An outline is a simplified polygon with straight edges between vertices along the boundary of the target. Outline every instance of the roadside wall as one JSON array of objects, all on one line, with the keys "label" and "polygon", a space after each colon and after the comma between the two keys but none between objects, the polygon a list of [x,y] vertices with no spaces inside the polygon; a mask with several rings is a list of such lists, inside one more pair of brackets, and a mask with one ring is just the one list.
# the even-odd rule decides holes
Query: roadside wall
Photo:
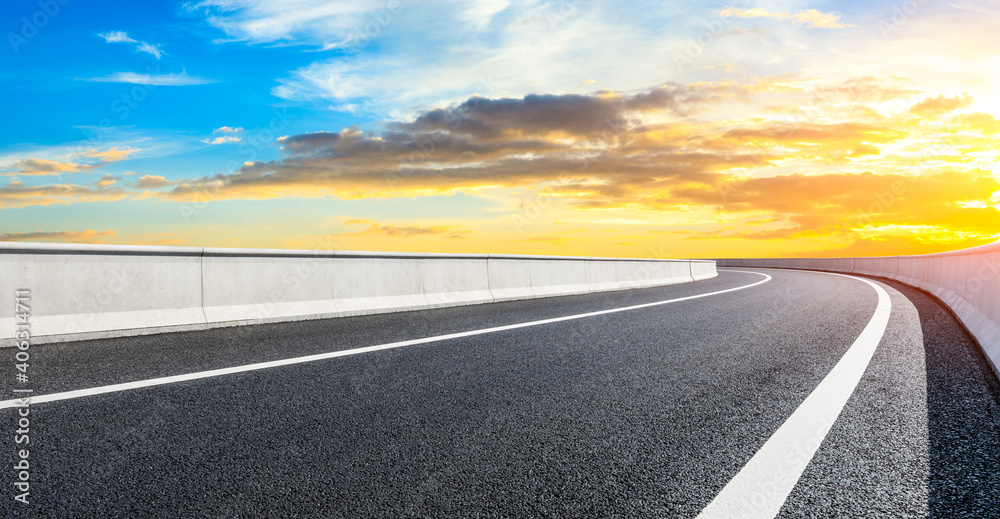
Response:
[{"label": "roadside wall", "polygon": [[0,305],[0,340],[15,337],[15,290],[30,290],[30,331],[33,344],[268,322],[299,320],[422,309],[685,283],[716,277],[715,261],[595,258],[469,254],[426,254],[164,247],[8,243],[0,242],[0,298],[9,302]]},{"label": "roadside wall", "polygon": [[949,306],[979,342],[994,372],[1000,377],[1000,277],[1000,242],[975,248],[931,255],[851,258],[767,259],[718,259],[719,267],[766,267],[806,269],[860,274],[893,279],[929,292]]}]

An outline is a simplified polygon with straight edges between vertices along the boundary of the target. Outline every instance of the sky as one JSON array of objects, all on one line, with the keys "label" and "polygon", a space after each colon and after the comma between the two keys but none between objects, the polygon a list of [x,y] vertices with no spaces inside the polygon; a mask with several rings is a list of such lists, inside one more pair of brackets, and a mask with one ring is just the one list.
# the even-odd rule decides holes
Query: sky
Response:
[{"label": "sky", "polygon": [[147,1],[17,0],[1,6],[0,85],[6,124],[0,125],[0,241],[430,252],[459,252],[674,258],[871,256],[930,253],[980,245],[1000,239],[1000,6],[991,1],[797,1],[749,2],[520,0],[362,1],[268,0]]}]

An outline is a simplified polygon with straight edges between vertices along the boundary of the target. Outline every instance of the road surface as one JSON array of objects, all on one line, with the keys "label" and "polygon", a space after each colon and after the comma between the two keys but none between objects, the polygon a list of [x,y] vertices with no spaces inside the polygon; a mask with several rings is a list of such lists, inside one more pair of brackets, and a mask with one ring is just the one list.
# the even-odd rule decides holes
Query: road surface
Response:
[{"label": "road surface", "polygon": [[919,291],[891,281],[775,269],[721,269],[719,278],[684,285],[403,313],[32,346],[29,385],[15,383],[12,347],[3,399],[14,399],[13,388],[30,386],[30,504],[16,502],[18,407],[6,400],[0,420],[7,427],[1,453],[9,468],[0,513],[12,517],[297,517],[722,517],[743,506],[741,516],[818,517],[986,517],[1000,510],[1000,389],[970,337],[941,305]]}]

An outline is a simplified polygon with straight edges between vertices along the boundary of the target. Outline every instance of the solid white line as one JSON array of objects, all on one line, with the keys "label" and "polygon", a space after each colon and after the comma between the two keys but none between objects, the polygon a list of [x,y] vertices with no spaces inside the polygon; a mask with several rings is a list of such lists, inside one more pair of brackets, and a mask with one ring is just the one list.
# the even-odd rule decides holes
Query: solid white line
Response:
[{"label": "solid white line", "polygon": [[[410,340],[273,361],[158,378],[91,388],[30,397],[30,404],[67,400],[89,396],[206,378],[328,359],[465,337],[480,335],[596,316],[669,304],[727,293],[754,287],[770,281],[772,277],[764,273],[745,271],[738,271],[764,276],[763,280],[744,286],[698,295],[625,307],[541,320]],[[14,407],[21,400],[8,400],[0,402],[0,409]]]},{"label": "solid white line", "polygon": [[772,518],[776,516],[856,388],[885,332],[891,312],[891,302],[888,294],[881,286],[862,278],[830,273],[822,273],[856,279],[871,285],[878,293],[878,303],[873,317],[857,339],[833,369],[783,424],[701,513],[697,519]]}]

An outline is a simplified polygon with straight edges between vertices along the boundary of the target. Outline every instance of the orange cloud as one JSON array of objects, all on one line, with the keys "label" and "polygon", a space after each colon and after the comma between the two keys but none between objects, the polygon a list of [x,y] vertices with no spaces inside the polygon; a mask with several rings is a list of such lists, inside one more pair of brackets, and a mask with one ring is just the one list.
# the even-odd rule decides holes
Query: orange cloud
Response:
[{"label": "orange cloud", "polygon": [[400,226],[384,225],[373,223],[366,229],[361,231],[341,234],[335,236],[361,237],[376,236],[399,237],[408,237],[426,235],[445,235],[449,238],[458,238],[473,231],[447,226],[437,226],[425,227],[417,225]]},{"label": "orange cloud", "polygon": [[927,118],[931,118],[960,109],[969,107],[974,100],[973,96],[966,93],[959,96],[949,97],[942,95],[935,97],[929,97],[911,107],[909,111],[916,115]]},{"label": "orange cloud", "polygon": [[91,149],[83,153],[82,156],[88,158],[97,159],[101,163],[110,163],[128,159],[132,155],[140,151],[139,149],[125,146],[127,147],[114,147],[103,151],[95,149]]},{"label": "orange cloud", "polygon": [[70,243],[104,243],[106,238],[110,238],[115,236],[116,232],[111,230],[106,231],[86,230],[84,231],[59,231],[49,232],[45,231],[31,232],[10,232],[0,233],[0,242],[4,241],[13,242],[41,242]]},{"label": "orange cloud", "polygon": [[[100,200],[156,199],[184,202],[243,199],[320,198],[359,199],[464,195],[489,200],[491,221],[470,226],[462,219],[394,225],[363,218],[339,218],[347,230],[335,236],[369,248],[397,250],[427,245],[444,251],[483,241],[529,252],[526,243],[550,252],[603,253],[597,244],[559,234],[554,221],[586,221],[592,233],[609,229],[607,244],[639,255],[652,239],[683,239],[707,252],[738,243],[749,251],[782,252],[832,251],[909,244],[910,250],[995,239],[1000,225],[996,198],[1000,185],[989,172],[996,158],[998,123],[991,113],[955,114],[947,124],[928,124],[925,117],[937,117],[970,106],[972,95],[950,97],[919,92],[904,78],[865,77],[834,83],[791,77],[771,77],[739,83],[666,84],[640,92],[601,92],[591,95],[544,95],[494,99],[474,97],[455,105],[419,113],[409,121],[385,123],[378,132],[352,127],[287,136],[280,140],[281,153],[276,160],[247,162],[236,172],[175,181],[149,174],[130,185],[108,175],[93,184],[28,185],[18,180],[0,188],[0,208]],[[503,217],[528,214],[527,225],[511,226]]]},{"label": "orange cloud", "polygon": [[6,168],[8,171],[5,175],[41,176],[50,175],[56,175],[64,173],[79,173],[90,169],[94,166],[72,162],[62,162],[53,160],[28,158],[20,161]]},{"label": "orange cloud", "polygon": [[126,159],[131,155],[139,151],[138,149],[129,147],[114,147],[106,150],[90,149],[76,155],[82,161],[61,161],[46,159],[28,158],[20,160],[12,165],[0,169],[8,171],[0,173],[4,175],[33,176],[42,176],[57,175],[67,173],[82,173],[91,171],[106,164]]},{"label": "orange cloud", "polygon": [[115,201],[129,198],[133,195],[120,187],[115,187],[107,184],[90,187],[71,184],[64,184],[37,186],[30,186],[15,180],[0,188],[0,209],[16,208],[37,205],[68,204],[76,202],[101,201]]}]

